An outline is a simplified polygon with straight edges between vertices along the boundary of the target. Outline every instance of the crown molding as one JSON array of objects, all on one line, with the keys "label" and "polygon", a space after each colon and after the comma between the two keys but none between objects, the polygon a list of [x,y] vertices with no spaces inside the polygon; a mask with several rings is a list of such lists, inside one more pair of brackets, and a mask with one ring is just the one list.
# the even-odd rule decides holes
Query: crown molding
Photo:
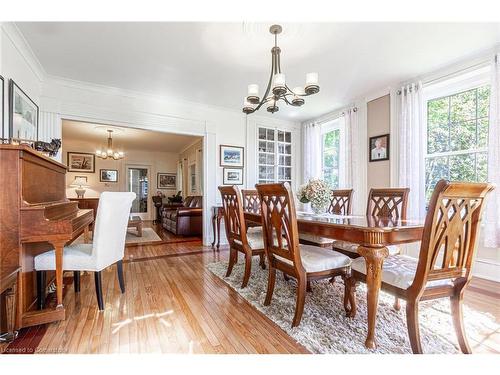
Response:
[{"label": "crown molding", "polygon": [[35,75],[40,82],[44,82],[44,81],[47,76],[47,74],[42,65],[21,32],[20,31],[15,23],[11,22],[5,22],[0,24],[1,29],[4,33],[9,39]]},{"label": "crown molding", "polygon": [[[84,91],[88,91],[105,95],[112,95],[132,99],[143,99],[161,102],[168,102],[189,107],[193,107],[202,110],[217,112],[223,112],[230,113],[242,118],[246,116],[241,110],[228,107],[220,106],[197,102],[194,102],[174,97],[148,93],[99,84],[70,79],[52,75],[46,75],[44,85],[58,85]],[[267,122],[272,121],[287,124],[296,124],[296,122],[285,119],[262,115],[256,116],[257,118]]]}]

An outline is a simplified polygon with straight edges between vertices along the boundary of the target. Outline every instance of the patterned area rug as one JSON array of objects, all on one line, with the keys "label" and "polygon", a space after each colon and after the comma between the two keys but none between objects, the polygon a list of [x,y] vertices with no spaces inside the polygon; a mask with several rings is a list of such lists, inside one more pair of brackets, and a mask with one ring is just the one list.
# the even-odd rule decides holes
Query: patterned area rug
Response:
[{"label": "patterned area rug", "polygon": [[[394,297],[382,292],[379,301],[376,332],[377,346],[375,350],[365,349],[364,344],[367,328],[366,288],[361,282],[357,291],[358,310],[355,319],[346,318],[342,301],[344,290],[342,281],[339,277],[333,285],[326,280],[312,283],[312,293],[307,294],[303,317],[299,327],[290,328],[294,313],[296,296],[294,279],[287,282],[283,279],[281,272],[278,272],[273,298],[270,306],[263,306],[267,287],[268,271],[260,268],[256,259],[252,265],[252,275],[246,289],[240,289],[245,264],[241,260],[234,266],[232,274],[229,278],[224,278],[227,268],[227,262],[208,263],[207,268],[218,277],[223,280],[251,304],[278,325],[291,336],[313,353],[412,353],[407,333],[405,309],[404,301],[401,301],[401,311],[393,310]],[[419,315],[421,339],[424,353],[460,353],[451,319],[449,299],[421,302]],[[493,332],[500,328],[492,316],[472,310],[464,306],[464,318],[469,339],[477,332]]]},{"label": "patterned area rug", "polygon": [[[132,244],[145,243],[163,241],[152,228],[143,228],[142,234],[141,238],[137,236],[137,230],[134,228],[128,228],[127,231],[125,244]],[[78,244],[84,242],[83,238],[83,234],[77,238],[73,243]],[[90,239],[92,239],[92,233],[90,233]]]}]

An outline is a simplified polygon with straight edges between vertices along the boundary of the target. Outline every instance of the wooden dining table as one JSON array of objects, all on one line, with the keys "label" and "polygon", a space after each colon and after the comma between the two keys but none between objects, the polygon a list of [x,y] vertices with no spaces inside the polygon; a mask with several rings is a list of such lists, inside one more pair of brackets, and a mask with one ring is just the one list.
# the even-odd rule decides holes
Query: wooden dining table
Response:
[{"label": "wooden dining table", "polygon": [[[346,216],[327,214],[318,215],[304,212],[297,212],[297,219],[299,232],[312,234],[337,240],[341,240],[359,244],[358,253],[366,259],[367,306],[368,314],[368,330],[365,344],[366,348],[376,348],[375,331],[379,292],[381,287],[382,266],[384,260],[389,254],[387,246],[416,242],[421,240],[424,226],[424,220],[403,220],[370,216]],[[261,214],[254,212],[245,212],[245,221],[261,223]]]}]

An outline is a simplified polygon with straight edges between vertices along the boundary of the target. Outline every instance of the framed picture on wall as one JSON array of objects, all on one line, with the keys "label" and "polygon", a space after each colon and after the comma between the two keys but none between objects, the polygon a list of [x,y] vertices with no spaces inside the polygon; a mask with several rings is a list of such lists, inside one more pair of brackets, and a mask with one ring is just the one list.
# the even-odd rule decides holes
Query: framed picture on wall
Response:
[{"label": "framed picture on wall", "polygon": [[244,148],[238,146],[220,145],[220,166],[225,167],[244,167]]},{"label": "framed picture on wall", "polygon": [[1,133],[3,138],[5,137],[4,130],[4,120],[5,116],[4,109],[4,105],[5,101],[4,96],[4,79],[0,74],[0,91],[1,89],[0,98],[0,114],[1,118],[0,120],[0,124],[2,128],[2,132]]},{"label": "framed picture on wall", "polygon": [[83,182],[88,183],[88,179],[87,176],[75,176],[75,180],[85,181]]},{"label": "framed picture on wall", "polygon": [[95,171],[95,155],[90,153],[67,152],[67,158],[68,172],[92,173],[96,172]]},{"label": "framed picture on wall", "polygon": [[38,121],[39,109],[35,102],[11,79],[9,82],[9,125],[10,137],[21,140],[38,141]]},{"label": "framed picture on wall", "polygon": [[117,170],[107,169],[100,169],[100,182],[118,182],[118,172]]},{"label": "framed picture on wall", "polygon": [[241,168],[223,168],[223,184],[226,185],[243,185],[243,169]]},{"label": "framed picture on wall", "polygon": [[369,161],[372,162],[378,161],[389,160],[389,145],[390,137],[389,133],[384,135],[376,136],[369,138]]},{"label": "framed picture on wall", "polygon": [[168,189],[175,190],[177,187],[177,175],[174,173],[157,173],[157,188],[160,189]]}]

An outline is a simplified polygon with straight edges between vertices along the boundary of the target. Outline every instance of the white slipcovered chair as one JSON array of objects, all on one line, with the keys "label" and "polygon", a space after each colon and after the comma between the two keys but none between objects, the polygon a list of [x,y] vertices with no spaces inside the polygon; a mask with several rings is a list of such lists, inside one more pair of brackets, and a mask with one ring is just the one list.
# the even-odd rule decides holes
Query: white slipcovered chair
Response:
[{"label": "white slipcovered chair", "polygon": [[[94,271],[95,287],[99,310],[104,310],[104,305],[102,295],[101,271],[107,267],[116,263],[118,276],[121,292],[125,292],[122,261],[124,256],[125,240],[131,205],[137,194],[130,192],[103,192],[100,196],[95,223],[94,222],[93,242],[89,244],[72,244],[64,247],[63,254],[63,271],[74,271],[75,292],[79,292],[79,271]],[[55,249],[37,255],[34,259],[34,268],[37,272],[38,308],[43,308],[45,297],[44,292],[46,271],[55,270]]]}]

